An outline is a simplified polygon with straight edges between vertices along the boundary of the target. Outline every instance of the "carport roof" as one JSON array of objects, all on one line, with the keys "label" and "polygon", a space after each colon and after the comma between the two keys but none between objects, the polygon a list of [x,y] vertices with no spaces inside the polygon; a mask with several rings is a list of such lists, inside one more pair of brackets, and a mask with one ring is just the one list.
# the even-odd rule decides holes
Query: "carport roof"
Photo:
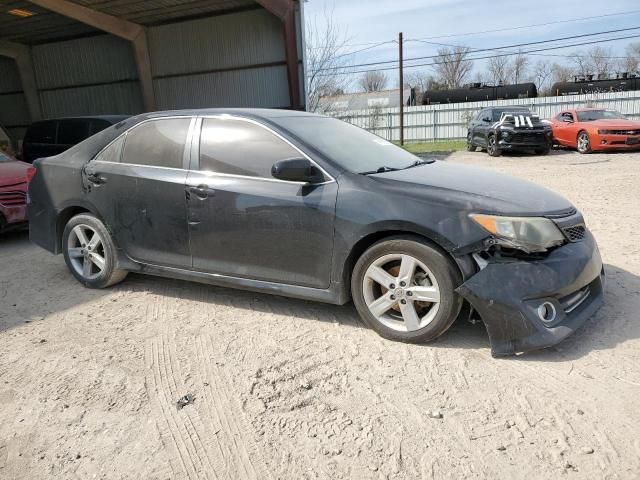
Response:
[{"label": "carport roof", "polygon": [[[235,11],[258,6],[254,0],[73,0],[74,3],[117,17],[146,26],[165,23],[184,18]],[[92,27],[55,13],[26,1],[13,1],[0,3],[0,39],[26,44],[34,44],[100,32]],[[14,9],[25,10],[34,14],[28,17],[20,17],[6,13]]]}]

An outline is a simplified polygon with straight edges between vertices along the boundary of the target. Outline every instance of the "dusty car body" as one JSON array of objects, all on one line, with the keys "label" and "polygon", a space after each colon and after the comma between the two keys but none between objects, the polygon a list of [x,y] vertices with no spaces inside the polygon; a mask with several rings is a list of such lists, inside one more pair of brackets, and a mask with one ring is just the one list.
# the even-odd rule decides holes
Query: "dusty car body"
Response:
[{"label": "dusty car body", "polygon": [[537,114],[533,114],[528,108],[517,106],[508,106],[504,107],[490,107],[482,110],[472,119],[468,128],[467,143],[467,151],[474,151],[478,148],[486,149],[488,154],[492,156],[500,156],[502,152],[510,151],[514,152],[533,151],[537,154],[543,155],[549,152],[551,145],[551,129],[546,123],[542,122]]},{"label": "dusty car body", "polygon": [[593,151],[628,150],[640,150],[640,121],[628,119],[621,114],[612,110],[591,108],[592,109],[565,110],[549,121],[553,132],[553,140],[557,145],[575,149],[580,153],[589,153]]},{"label": "dusty car body", "polygon": [[33,170],[31,166],[23,162],[18,161],[7,155],[0,152],[0,233],[10,229],[14,229],[26,225],[27,220],[26,211],[26,200],[27,190],[30,172]]},{"label": "dusty car body", "polygon": [[[133,117],[102,132],[58,156],[35,161],[37,172],[31,184],[29,212],[31,240],[54,254],[63,253],[72,273],[86,286],[103,287],[122,280],[129,271],[193,280],[218,285],[339,304],[353,300],[366,323],[387,338],[411,342],[431,340],[442,334],[463,310],[465,300],[486,324],[494,355],[504,355],[552,345],[569,335],[601,305],[603,270],[598,248],[580,213],[564,198],[532,183],[487,171],[441,162],[423,162],[380,138],[337,120],[299,112],[230,109],[164,112]],[[156,150],[164,140],[143,141],[149,130],[167,128],[166,150]],[[172,167],[143,164],[163,161],[179,139]],[[98,253],[90,245],[103,245]]]}]

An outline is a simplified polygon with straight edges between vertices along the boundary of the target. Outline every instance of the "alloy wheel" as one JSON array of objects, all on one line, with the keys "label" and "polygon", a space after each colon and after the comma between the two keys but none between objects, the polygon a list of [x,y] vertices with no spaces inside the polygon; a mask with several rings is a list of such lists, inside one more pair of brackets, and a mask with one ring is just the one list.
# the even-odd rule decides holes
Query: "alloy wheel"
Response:
[{"label": "alloy wheel", "polygon": [[434,319],[440,307],[440,290],[436,279],[432,272],[423,262],[407,254],[388,254],[377,259],[367,268],[363,280],[363,294],[365,302],[371,314],[382,324],[394,330],[404,332],[411,332],[422,329]]},{"label": "alloy wheel", "polygon": [[96,278],[105,270],[105,253],[103,240],[97,231],[85,224],[75,225],[68,237],[67,248],[67,252],[72,266],[76,272],[86,280],[91,280]]},{"label": "alloy wheel", "polygon": [[579,152],[582,153],[588,152],[590,149],[590,143],[588,135],[586,132],[581,132],[578,137],[577,146]]}]

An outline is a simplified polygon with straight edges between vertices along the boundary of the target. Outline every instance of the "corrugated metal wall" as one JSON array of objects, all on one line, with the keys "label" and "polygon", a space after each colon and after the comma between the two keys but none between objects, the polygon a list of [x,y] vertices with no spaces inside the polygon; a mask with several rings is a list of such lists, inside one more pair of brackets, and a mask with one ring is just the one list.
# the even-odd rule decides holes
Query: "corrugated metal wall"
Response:
[{"label": "corrugated metal wall", "polygon": [[22,85],[17,66],[14,60],[9,58],[0,57],[0,125],[6,128],[8,134],[14,139],[22,138],[25,128],[30,122],[30,118],[25,97],[22,91]]},{"label": "corrugated metal wall", "polygon": [[111,114],[132,114],[142,112],[142,100],[131,43],[110,35],[97,36],[35,46],[32,50],[34,68],[41,101],[44,118],[72,115]]},{"label": "corrugated metal wall", "polygon": [[[589,106],[614,109],[632,118],[640,119],[640,91],[580,95],[561,97],[544,97],[521,99],[410,107],[405,107],[405,132],[404,136],[406,141],[433,141],[466,138],[468,121],[482,109],[491,106],[500,106],[517,105],[528,106],[542,118],[550,118],[564,109],[581,108]],[[375,109],[326,113],[366,129],[388,140],[399,141],[399,108],[381,108]]]},{"label": "corrugated metal wall", "polygon": [[279,19],[262,9],[243,12],[154,27],[149,30],[149,42],[157,105],[159,109],[167,109],[191,107],[226,107],[230,106],[281,107],[289,106],[288,89],[282,27]]}]

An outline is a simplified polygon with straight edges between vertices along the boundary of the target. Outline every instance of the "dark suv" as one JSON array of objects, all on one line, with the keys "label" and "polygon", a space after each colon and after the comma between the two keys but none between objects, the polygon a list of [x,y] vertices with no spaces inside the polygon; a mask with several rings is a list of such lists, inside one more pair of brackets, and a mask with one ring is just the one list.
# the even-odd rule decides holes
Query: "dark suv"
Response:
[{"label": "dark suv", "polygon": [[23,143],[21,161],[32,163],[35,159],[52,156],[59,154],[89,137],[129,117],[128,116],[114,115],[107,116],[63,118],[46,120],[33,123],[26,132]]},{"label": "dark suv", "polygon": [[469,125],[467,139],[467,151],[474,151],[478,148],[485,149],[490,156],[500,156],[503,151],[533,151],[540,156],[548,153],[551,147],[551,126],[541,121],[538,115],[533,113],[526,107],[508,107],[490,107],[479,112],[473,119]]}]

